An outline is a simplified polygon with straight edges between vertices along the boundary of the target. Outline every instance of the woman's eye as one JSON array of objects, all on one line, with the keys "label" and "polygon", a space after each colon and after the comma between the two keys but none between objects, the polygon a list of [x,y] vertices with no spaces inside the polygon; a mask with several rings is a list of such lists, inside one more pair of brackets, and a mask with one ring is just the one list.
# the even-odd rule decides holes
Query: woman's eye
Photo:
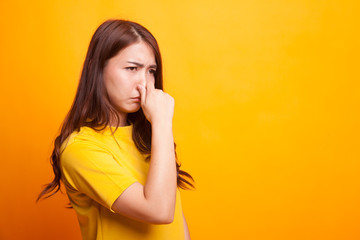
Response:
[{"label": "woman's eye", "polygon": [[155,74],[156,72],[157,71],[152,69],[149,71],[151,74]]},{"label": "woman's eye", "polygon": [[128,67],[125,69],[131,70],[129,71],[133,71],[137,69],[137,67]]}]

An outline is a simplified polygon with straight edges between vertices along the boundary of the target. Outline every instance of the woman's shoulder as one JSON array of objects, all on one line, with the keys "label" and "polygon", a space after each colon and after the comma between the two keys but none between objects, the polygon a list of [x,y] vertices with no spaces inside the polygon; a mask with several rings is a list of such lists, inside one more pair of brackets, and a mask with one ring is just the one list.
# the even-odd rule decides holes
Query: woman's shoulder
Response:
[{"label": "woman's shoulder", "polygon": [[63,143],[60,150],[61,152],[69,147],[70,145],[74,147],[76,146],[80,146],[85,144],[88,145],[98,145],[96,146],[102,145],[104,136],[101,132],[90,127],[85,126],[81,126],[79,130],[76,130],[71,133]]}]

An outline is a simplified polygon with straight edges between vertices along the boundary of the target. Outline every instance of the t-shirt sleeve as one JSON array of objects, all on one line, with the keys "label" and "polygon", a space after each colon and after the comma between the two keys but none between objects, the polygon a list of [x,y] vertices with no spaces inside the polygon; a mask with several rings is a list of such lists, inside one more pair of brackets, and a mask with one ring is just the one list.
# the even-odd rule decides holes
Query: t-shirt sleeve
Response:
[{"label": "t-shirt sleeve", "polygon": [[118,163],[109,152],[95,143],[76,141],[66,147],[62,153],[60,159],[60,165],[63,176],[70,185],[77,190],[85,194],[105,207],[114,212],[111,207],[114,202],[126,188],[138,181],[130,173],[129,171]]}]

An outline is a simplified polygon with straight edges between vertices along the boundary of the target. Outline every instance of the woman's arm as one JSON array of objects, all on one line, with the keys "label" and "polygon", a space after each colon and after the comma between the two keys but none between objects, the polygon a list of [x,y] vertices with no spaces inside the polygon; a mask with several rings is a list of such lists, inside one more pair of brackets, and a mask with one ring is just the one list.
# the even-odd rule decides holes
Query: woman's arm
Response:
[{"label": "woman's arm", "polygon": [[177,179],[176,163],[175,159],[173,133],[172,132],[172,120],[174,105],[174,101],[172,97],[158,89],[154,89],[152,84],[146,89],[141,89],[141,100],[145,115],[151,123],[152,129],[152,138],[151,157],[149,170],[145,186],[137,182],[128,187],[118,198],[113,204],[112,209],[116,212],[127,216],[136,220],[154,224],[167,224],[172,222],[174,217],[176,199]]},{"label": "woman's arm", "polygon": [[185,240],[191,240],[191,239],[188,227],[184,214],[183,215],[184,226],[185,236]]}]

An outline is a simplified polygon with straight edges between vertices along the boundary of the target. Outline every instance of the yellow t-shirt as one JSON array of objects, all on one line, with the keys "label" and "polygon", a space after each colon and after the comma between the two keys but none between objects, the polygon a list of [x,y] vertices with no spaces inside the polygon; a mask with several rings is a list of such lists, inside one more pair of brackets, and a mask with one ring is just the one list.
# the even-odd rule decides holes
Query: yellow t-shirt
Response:
[{"label": "yellow t-shirt", "polygon": [[136,182],[146,185],[145,184],[150,163],[145,161],[145,156],[140,153],[136,147],[132,139],[132,131],[133,125],[119,127],[113,137],[111,134],[111,127],[107,126],[102,132],[98,132],[88,127],[81,127],[79,131],[74,131],[62,145],[61,151],[65,148],[60,157],[60,167],[62,175],[62,182],[64,183],[69,200],[77,214],[83,239],[86,240],[115,240],[143,239],[170,240],[184,239],[184,227],[180,194],[179,188],[177,189],[174,221],[170,224],[156,225],[158,224],[148,224],[133,220],[123,215],[114,212],[111,207],[114,202],[127,187]]}]

